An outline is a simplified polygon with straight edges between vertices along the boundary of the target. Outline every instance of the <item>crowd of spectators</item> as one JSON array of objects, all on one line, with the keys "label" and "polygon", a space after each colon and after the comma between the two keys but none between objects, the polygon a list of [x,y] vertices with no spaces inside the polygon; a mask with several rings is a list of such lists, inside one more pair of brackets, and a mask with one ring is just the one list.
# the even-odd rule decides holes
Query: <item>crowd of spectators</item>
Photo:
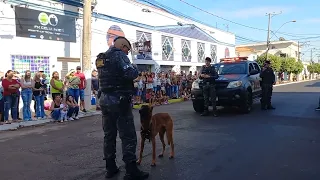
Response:
[{"label": "crowd of spectators", "polygon": [[[79,111],[87,112],[84,97],[87,86],[87,80],[85,76],[81,71],[81,67],[77,66],[75,70],[71,70],[62,78],[56,70],[51,75],[49,79],[40,68],[38,72],[33,74],[28,70],[20,74],[18,71],[8,70],[1,79],[0,88],[0,114],[1,119],[0,124],[6,124],[14,122],[24,121],[41,120],[48,118],[48,116],[58,122],[70,121],[78,119]],[[184,98],[187,101],[190,97],[192,83],[197,77],[197,72],[192,73],[191,71],[187,74],[183,72],[177,73],[171,71],[166,72],[155,73],[151,72],[141,72],[138,78],[134,80],[135,93],[133,97],[133,104],[137,105],[145,103],[149,103],[156,105],[168,104],[170,99]],[[98,96],[99,85],[98,78],[98,72],[93,69],[91,79],[91,91],[92,99],[91,104],[96,106],[96,110],[100,110]],[[22,103],[22,117],[19,108],[20,100]],[[32,106],[32,101],[34,105]]]},{"label": "crowd of spectators", "polygon": [[197,77],[197,72],[192,73],[192,70],[187,74],[182,71],[178,73],[171,71],[166,72],[155,73],[151,72],[141,72],[138,78],[134,80],[134,85],[136,93],[133,100],[134,104],[150,103],[154,105],[160,105],[169,103],[168,99],[174,99],[183,98],[186,100],[190,98],[192,83]]}]

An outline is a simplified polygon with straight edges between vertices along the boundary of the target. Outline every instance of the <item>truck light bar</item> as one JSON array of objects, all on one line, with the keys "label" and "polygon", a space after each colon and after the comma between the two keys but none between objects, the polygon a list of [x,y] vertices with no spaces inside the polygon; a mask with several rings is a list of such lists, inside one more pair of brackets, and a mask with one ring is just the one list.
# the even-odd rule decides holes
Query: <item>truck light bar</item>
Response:
[{"label": "truck light bar", "polygon": [[248,57],[234,57],[230,58],[222,58],[221,57],[220,62],[234,62],[247,61],[248,59]]}]

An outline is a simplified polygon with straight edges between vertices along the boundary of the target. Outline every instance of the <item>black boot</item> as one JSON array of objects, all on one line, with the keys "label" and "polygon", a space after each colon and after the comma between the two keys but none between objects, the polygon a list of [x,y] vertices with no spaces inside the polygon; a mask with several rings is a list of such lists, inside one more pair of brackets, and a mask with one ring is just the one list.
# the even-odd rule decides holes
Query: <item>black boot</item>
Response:
[{"label": "black boot", "polygon": [[126,164],[126,173],[124,177],[124,180],[144,180],[148,178],[149,177],[149,173],[145,172],[142,171],[138,169],[136,162],[133,162],[129,164]]},{"label": "black boot", "polygon": [[115,176],[119,171],[119,169],[116,165],[115,161],[109,161],[111,160],[107,161],[106,162],[106,170],[107,170],[105,174],[105,178],[111,178]]},{"label": "black boot", "polygon": [[206,110],[201,114],[199,115],[202,116],[208,116],[209,115],[209,111],[207,110]]},{"label": "black boot", "polygon": [[276,108],[271,105],[270,105],[266,107],[268,108],[266,109],[271,110],[275,110]]}]

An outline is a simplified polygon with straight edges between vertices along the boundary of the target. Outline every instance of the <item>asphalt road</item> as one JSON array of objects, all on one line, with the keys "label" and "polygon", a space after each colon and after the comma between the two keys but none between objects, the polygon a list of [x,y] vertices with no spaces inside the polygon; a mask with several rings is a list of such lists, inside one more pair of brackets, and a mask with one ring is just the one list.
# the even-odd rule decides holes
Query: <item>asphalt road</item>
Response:
[{"label": "asphalt road", "polygon": [[[222,110],[219,117],[201,117],[192,110],[191,102],[163,106],[154,108],[156,112],[169,112],[174,120],[174,139],[176,151],[176,157],[172,160],[168,160],[169,147],[167,147],[167,153],[163,159],[157,159],[157,167],[151,167],[151,144],[147,142],[141,168],[151,174],[150,180],[204,180],[208,179],[223,180],[320,180],[320,113],[313,110],[317,106],[320,93],[320,80],[302,83],[275,87],[273,99],[274,105],[277,109],[273,111],[261,111],[256,103],[253,113],[246,115],[240,114],[233,110]],[[41,127],[27,128],[16,131],[4,132],[0,133],[0,180],[104,180],[104,163],[102,153],[102,145],[103,133],[101,127],[101,117],[96,116],[64,124],[49,124]],[[124,174],[124,165],[121,159],[121,151],[120,140],[118,140],[117,162],[122,171],[119,176],[113,179],[121,179]],[[137,133],[140,127],[137,111],[135,111],[135,120]],[[158,141],[157,143],[158,154],[161,149]]]}]

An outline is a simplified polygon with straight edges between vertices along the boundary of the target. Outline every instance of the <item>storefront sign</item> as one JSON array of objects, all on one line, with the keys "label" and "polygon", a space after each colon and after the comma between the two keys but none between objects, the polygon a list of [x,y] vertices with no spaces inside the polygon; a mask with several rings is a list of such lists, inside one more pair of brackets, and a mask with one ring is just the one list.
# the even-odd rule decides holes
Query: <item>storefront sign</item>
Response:
[{"label": "storefront sign", "polygon": [[76,37],[75,18],[67,16],[41,11],[34,10],[26,8],[19,7],[15,7],[15,11],[16,17],[15,16],[16,26],[16,37],[23,37],[39,39],[52,40],[57,41],[72,42],[76,42]]}]

